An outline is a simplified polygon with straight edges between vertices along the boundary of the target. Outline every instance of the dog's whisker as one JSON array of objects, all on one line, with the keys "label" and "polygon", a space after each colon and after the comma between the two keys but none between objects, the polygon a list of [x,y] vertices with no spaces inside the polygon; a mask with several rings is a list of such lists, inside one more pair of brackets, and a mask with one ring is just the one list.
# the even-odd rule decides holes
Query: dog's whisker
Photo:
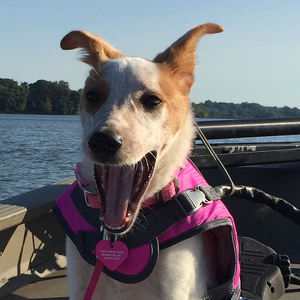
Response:
[{"label": "dog's whisker", "polygon": [[[99,78],[99,73],[98,72],[92,64],[90,61],[88,64],[91,68],[96,74]],[[100,72],[99,60],[98,62],[98,69]]]},{"label": "dog's whisker", "polygon": [[143,162],[144,161],[142,161],[144,158],[142,160],[138,161],[138,162],[135,166],[135,173],[136,175],[138,171],[139,173],[139,170],[143,170],[143,165],[144,167]]},{"label": "dog's whisker", "polygon": [[96,81],[96,79],[90,75],[89,74],[89,78],[90,78],[95,81]]},{"label": "dog's whisker", "polygon": [[[151,151],[150,154],[154,159],[156,162],[156,157]],[[151,164],[152,168],[153,166],[150,161],[148,162]]]},{"label": "dog's whisker", "polygon": [[155,159],[156,159],[156,156],[151,152],[149,152],[150,155]]},{"label": "dog's whisker", "polygon": [[[145,221],[146,219],[146,218],[142,212],[140,212],[140,213],[136,219],[136,221],[133,225],[129,232],[133,230],[134,228],[138,229],[137,224],[143,224],[143,222],[141,222],[142,217]],[[145,229],[144,225],[143,228]]]},{"label": "dog's whisker", "polygon": [[131,170],[130,174],[134,176],[137,172],[138,168],[138,164],[140,163],[139,161],[137,164],[133,165]]},{"label": "dog's whisker", "polygon": [[149,163],[150,163],[148,159],[145,157],[145,162],[147,169],[147,171],[150,171],[150,168]]},{"label": "dog's whisker", "polygon": [[[157,210],[156,212],[154,209],[147,205],[143,205],[143,202],[141,205],[141,208],[146,208],[150,210],[154,213],[157,214]],[[145,218],[144,214],[141,213],[144,218],[146,219],[146,216]]]},{"label": "dog's whisker", "polygon": [[[144,157],[146,164],[148,172],[149,171],[154,168],[153,162],[152,164],[151,161],[146,157]],[[155,158],[154,154],[153,157]]]},{"label": "dog's whisker", "polygon": [[134,175],[138,172],[139,166],[139,164],[141,164],[140,160],[138,163],[134,165],[133,173]]},{"label": "dog's whisker", "polygon": [[86,113],[89,117],[91,121],[92,125],[94,122],[93,117],[87,112]]},{"label": "dog's whisker", "polygon": [[[98,69],[101,73],[101,68],[100,61],[98,58],[97,62],[98,66]],[[100,75],[98,74],[97,74],[98,76]]]}]

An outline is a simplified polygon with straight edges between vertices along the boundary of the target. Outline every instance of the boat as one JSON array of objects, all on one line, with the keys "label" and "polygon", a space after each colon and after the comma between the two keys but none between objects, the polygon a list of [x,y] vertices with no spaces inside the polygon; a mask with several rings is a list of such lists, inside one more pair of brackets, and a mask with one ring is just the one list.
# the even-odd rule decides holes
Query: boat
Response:
[{"label": "boat", "polygon": [[[299,141],[273,142],[268,138],[261,142],[249,141],[242,138],[261,137],[274,137],[283,135],[287,137],[300,134],[300,118],[252,120],[222,120],[198,121],[197,124],[206,138],[213,141],[212,148],[228,173],[223,168],[212,154],[205,146],[205,142],[197,142],[191,155],[191,159],[212,186],[230,187],[230,179],[238,186],[254,187],[256,191],[263,191],[264,195],[270,194],[285,200],[295,208],[300,206],[300,136]],[[51,210],[57,197],[73,182],[75,178],[70,178],[0,202],[0,298],[4,300],[41,299],[68,299],[66,271],[67,264],[65,254],[65,235],[53,215]],[[287,300],[300,298],[300,288],[297,275],[300,271],[300,245],[299,214],[293,220],[274,210],[264,203],[259,203],[235,196],[224,197],[223,201],[234,216],[239,236],[248,237],[250,241],[258,241],[259,246],[266,245],[268,249],[272,249],[282,257],[285,265],[294,275],[286,275],[282,284],[281,270],[278,275],[281,287],[273,286],[271,278],[266,279],[266,285],[261,289],[269,296],[262,299],[276,299]],[[261,264],[251,265],[251,259],[244,253],[241,262],[242,269],[252,268],[251,275],[256,274],[262,276]],[[227,140],[231,138],[242,139],[238,142]]]}]

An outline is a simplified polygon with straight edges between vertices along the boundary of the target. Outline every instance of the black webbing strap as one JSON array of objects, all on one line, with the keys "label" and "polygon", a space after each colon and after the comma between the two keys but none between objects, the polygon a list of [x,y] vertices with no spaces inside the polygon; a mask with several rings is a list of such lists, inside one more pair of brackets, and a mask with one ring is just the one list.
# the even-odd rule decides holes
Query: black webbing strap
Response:
[{"label": "black webbing strap", "polygon": [[[171,227],[188,216],[194,213],[204,205],[202,204],[208,204],[215,200],[219,200],[219,198],[211,186],[205,187],[199,185],[193,190],[186,190],[176,195],[172,200],[165,202],[145,217],[138,218],[131,231],[119,239],[128,245],[126,246],[130,249],[138,247],[148,243],[166,231]],[[90,251],[94,250],[96,245],[102,238],[102,232],[91,232],[79,231],[77,234],[77,247],[79,251]],[[139,214],[143,217],[143,211]]]}]

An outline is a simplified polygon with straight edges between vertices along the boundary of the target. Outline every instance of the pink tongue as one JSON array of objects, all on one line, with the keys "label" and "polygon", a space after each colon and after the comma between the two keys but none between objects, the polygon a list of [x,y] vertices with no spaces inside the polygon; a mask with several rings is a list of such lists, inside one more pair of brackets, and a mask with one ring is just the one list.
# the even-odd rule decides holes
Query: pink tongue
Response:
[{"label": "pink tongue", "polygon": [[108,182],[106,194],[106,210],[103,219],[106,224],[110,226],[115,227],[123,225],[126,221],[128,204],[130,200],[130,197],[133,186],[134,176],[134,171],[132,166],[117,167],[111,166],[109,170]]}]

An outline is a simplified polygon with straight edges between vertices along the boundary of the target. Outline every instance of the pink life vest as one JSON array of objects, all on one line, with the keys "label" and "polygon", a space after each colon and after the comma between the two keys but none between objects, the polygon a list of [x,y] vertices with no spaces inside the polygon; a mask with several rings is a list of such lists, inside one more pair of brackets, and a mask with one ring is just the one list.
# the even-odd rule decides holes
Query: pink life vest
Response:
[{"label": "pink life vest", "polygon": [[[152,196],[145,202],[151,206],[143,208],[139,219],[141,223],[135,226],[136,230],[127,234],[123,241],[129,249],[129,254],[125,261],[115,270],[111,271],[104,267],[103,271],[108,275],[117,280],[126,283],[135,283],[146,279],[154,269],[160,251],[177,243],[202,232],[207,232],[211,234],[216,242],[217,247],[216,251],[217,255],[216,261],[218,281],[221,285],[208,291],[214,300],[214,289],[218,295],[221,289],[227,297],[221,299],[238,299],[240,291],[239,282],[240,271],[237,234],[233,218],[221,200],[217,200],[214,190],[209,186],[200,172],[190,161],[186,160],[185,167],[178,173],[179,189],[178,194],[171,200],[161,203],[152,204]],[[87,205],[83,192],[76,180],[57,200],[53,212],[71,240],[75,243],[79,252],[88,263],[95,265],[97,260],[94,250],[96,245],[103,237],[100,215],[100,210],[92,208]],[[202,192],[209,201],[199,202],[196,190]]]}]

